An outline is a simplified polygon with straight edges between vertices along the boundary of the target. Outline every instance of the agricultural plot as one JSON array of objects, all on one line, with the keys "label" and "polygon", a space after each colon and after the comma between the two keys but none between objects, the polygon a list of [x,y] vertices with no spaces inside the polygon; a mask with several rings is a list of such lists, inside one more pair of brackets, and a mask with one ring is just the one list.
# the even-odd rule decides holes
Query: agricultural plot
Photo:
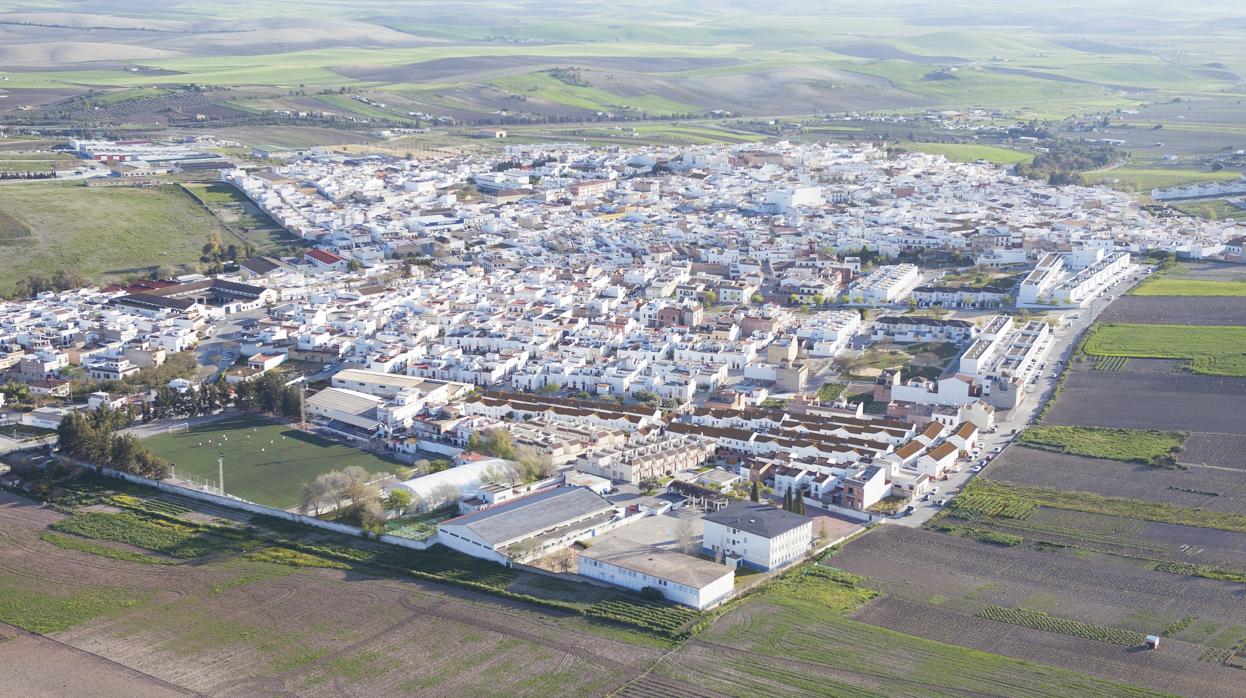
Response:
[{"label": "agricultural plot", "polygon": [[1141,296],[1223,297],[1246,297],[1246,276],[1238,280],[1220,281],[1163,277],[1152,277],[1130,291],[1130,295]]},{"label": "agricultural plot", "polygon": [[[665,658],[655,672],[700,687],[699,696],[709,694],[748,697],[760,695],[862,695],[919,696],[977,694],[1032,698],[1067,693],[1082,696],[1151,696],[1153,692],[1081,674],[960,647],[957,642],[932,642],[845,617],[872,595],[861,595],[860,579],[843,588],[780,588],[768,590],[734,607],[705,632]],[[621,691],[622,696],[655,695],[641,685]],[[854,579],[837,571],[837,578]]]},{"label": "agricultural plot", "polygon": [[[358,541],[341,548],[328,533],[309,533],[314,545],[291,540],[294,530],[279,522],[253,521],[254,527],[214,522],[197,525],[222,539],[210,556],[171,565],[150,565],[45,543],[46,525],[120,509],[151,520],[195,528],[183,504],[113,493],[98,484],[56,501],[63,507],[85,507],[68,517],[0,492],[0,580],[28,590],[52,584],[59,594],[125,593],[134,603],[110,605],[94,617],[74,618],[54,635],[58,641],[189,691],[224,696],[291,693],[311,696],[421,694],[589,695],[755,695],[763,685],[798,693],[852,692],[883,687],[888,695],[924,695],[1008,686],[1010,694],[1027,698],[1068,691],[1075,695],[1149,697],[1157,694],[1077,673],[922,640],[849,620],[844,616],[875,595],[855,577],[823,568],[800,568],[757,596],[740,603],[710,627],[714,637],[688,642],[672,655],[663,639],[588,617],[506,601],[460,587],[489,589],[514,583],[523,573],[447,553],[410,556]],[[634,623],[639,614],[667,627],[696,614],[662,604],[624,603],[616,593],[609,603],[591,602],[602,617],[621,616]],[[429,583],[400,574],[375,577],[352,561],[388,565],[391,560],[444,583]],[[2,620],[29,621],[1,605]],[[162,542],[144,537],[132,542],[155,546]],[[287,550],[284,556],[252,554],[271,550]]]},{"label": "agricultural plot", "polygon": [[934,154],[943,155],[950,160],[964,162],[971,162],[981,160],[998,164],[1009,165],[1021,162],[1028,162],[1034,159],[1033,154],[998,146],[979,144],[947,143],[917,142],[903,141],[898,146],[907,149]]},{"label": "agricultural plot", "polygon": [[1116,428],[1173,430],[1238,434],[1246,434],[1246,422],[1240,416],[1246,412],[1246,379],[1234,377],[1203,376],[1186,373],[1145,373],[1126,370],[1117,372],[1071,371],[1065,376],[1060,395],[1042,422],[1046,425],[1084,425]]},{"label": "agricultural plot", "polygon": [[145,439],[143,443],[157,455],[173,463],[176,477],[216,483],[218,472],[217,454],[223,454],[226,492],[244,499],[277,508],[290,508],[298,505],[301,485],[322,473],[356,465],[372,473],[390,472],[404,466],[365,451],[317,436],[265,418],[243,414],[221,420],[197,425],[188,429]]},{"label": "agricultural plot", "polygon": [[1185,433],[1153,430],[1146,431],[1073,426],[1035,426],[1025,429],[1016,440],[1017,445],[1054,452],[1160,466],[1170,466],[1174,461],[1174,456],[1181,448],[1186,438]]},{"label": "agricultural plot", "polygon": [[[888,526],[853,541],[832,560],[838,567],[866,577],[883,594],[853,616],[858,620],[944,642],[984,648],[1010,656],[1053,664],[1181,695],[1218,695],[1231,690],[1236,671],[1198,660],[1209,649],[1231,645],[1246,634],[1246,613],[1235,600],[1235,584],[1151,570],[1119,558],[1086,559],[1021,548],[1002,548],[919,530]],[[1190,616],[1209,625],[1192,632],[1193,619],[1175,631],[1161,653],[1137,652],[1131,641],[1145,634],[1158,634]]]},{"label": "agricultural plot", "polygon": [[1008,449],[987,468],[986,474],[992,479],[1021,485],[1151,501],[1185,507],[1202,508],[1234,514],[1246,514],[1246,478],[1236,471],[1193,466],[1186,470],[1156,468],[1148,465],[1044,451],[1015,446]]},{"label": "agricultural plot", "polygon": [[1209,465],[1246,470],[1246,434],[1193,433],[1187,440],[1179,461],[1183,463]]},{"label": "agricultural plot", "polygon": [[[214,695],[243,696],[288,692],[314,696],[415,693],[437,694],[602,695],[641,672],[658,657],[656,639],[569,615],[518,605],[454,587],[305,564],[320,554],[304,553],[279,564],[235,554],[250,535],[273,536],[234,525],[211,556],[173,565],[150,565],[48,544],[40,538],[47,525],[98,512],[81,512],[68,518],[6,493],[0,493],[0,585],[8,602],[0,603],[0,620],[53,633],[54,639],[152,677],[152,684]],[[166,508],[147,499],[111,499],[146,513]],[[510,581],[512,573],[500,567],[479,563]],[[690,689],[668,681],[667,692],[682,693]],[[10,643],[0,642],[0,659],[9,659]],[[153,690],[125,695],[166,695]],[[472,579],[488,580],[487,575],[472,572]],[[443,566],[454,556],[442,555]]]},{"label": "agricultural plot", "polygon": [[[1246,305],[1241,298],[1231,297],[1204,296],[1196,298],[1160,295],[1125,295],[1116,299],[1099,316],[1098,321],[1109,324],[1125,323],[1136,324],[1186,325],[1210,326],[1246,326]],[[1223,284],[1246,291],[1246,283],[1234,282],[1214,282]]]},{"label": "agricultural plot", "polygon": [[155,678],[143,675],[115,662],[80,651],[47,638],[31,634],[0,624],[0,662],[5,666],[4,681],[5,691],[11,695],[34,696],[73,695],[125,696],[129,698],[173,698],[187,695],[184,690]]},{"label": "agricultural plot", "polygon": [[[201,202],[219,219],[222,224],[235,232],[236,238],[255,247],[259,254],[277,254],[304,245],[303,241],[287,232],[233,186],[222,183],[203,184],[192,183],[181,185],[189,194]],[[231,244],[235,238],[225,238],[225,244]]]},{"label": "agricultural plot", "polygon": [[1085,353],[1092,356],[1119,356],[1145,358],[1189,359],[1192,370],[1200,374],[1223,376],[1246,376],[1246,327],[1143,324],[1102,324],[1096,326],[1083,345]]}]

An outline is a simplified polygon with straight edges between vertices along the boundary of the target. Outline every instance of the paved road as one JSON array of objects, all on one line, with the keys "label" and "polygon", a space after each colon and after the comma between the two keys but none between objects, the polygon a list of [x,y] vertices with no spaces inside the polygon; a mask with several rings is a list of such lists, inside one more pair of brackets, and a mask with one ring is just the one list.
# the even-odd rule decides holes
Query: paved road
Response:
[{"label": "paved road", "polygon": [[[981,435],[982,454],[989,454],[996,448],[1004,449],[1012,442],[1014,429],[1019,432],[1032,422],[1043,404],[1047,401],[1059,382],[1056,372],[1070,359],[1078,339],[1109,304],[1109,297],[1120,295],[1136,284],[1141,278],[1136,272],[1113,287],[1088,306],[1080,309],[1062,311],[1066,317],[1079,316],[1054,333],[1053,346],[1047,358],[1048,368],[1040,377],[1037,385],[1031,387],[1026,396],[1016,408],[1003,412],[996,412],[996,433]],[[969,471],[970,462],[962,461],[962,473],[951,473],[948,480],[936,483],[940,491],[926,502],[918,500],[913,503],[914,511],[910,516],[890,520],[893,523],[913,527],[921,526],[941,509],[935,502],[963,486],[976,474]]]}]

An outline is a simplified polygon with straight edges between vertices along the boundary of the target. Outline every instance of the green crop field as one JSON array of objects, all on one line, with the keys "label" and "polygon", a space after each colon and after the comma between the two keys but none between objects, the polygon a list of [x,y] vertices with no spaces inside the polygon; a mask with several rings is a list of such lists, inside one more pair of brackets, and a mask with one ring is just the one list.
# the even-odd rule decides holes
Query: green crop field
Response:
[{"label": "green crop field", "polygon": [[942,155],[953,161],[969,162],[981,160],[999,164],[1012,164],[1032,161],[1035,155],[998,146],[977,144],[916,142],[905,141],[898,144],[903,148],[916,151]]},{"label": "green crop field", "polygon": [[1016,440],[1017,445],[1057,452],[1091,457],[1158,465],[1171,461],[1172,457],[1185,441],[1186,436],[1183,432],[1139,430],[1075,426],[1031,426],[1023,431]]},{"label": "green crop field", "polygon": [[218,473],[217,454],[224,454],[225,488],[228,493],[257,503],[280,508],[290,508],[299,504],[301,485],[323,473],[351,466],[360,466],[372,473],[390,472],[403,466],[364,451],[297,430],[290,426],[256,416],[240,415],[171,434],[164,434],[144,440],[144,444],[157,455],[174,463],[178,478],[188,477],[200,482],[216,483]]},{"label": "green crop field", "polygon": [[1085,354],[1093,356],[1119,356],[1140,358],[1186,359],[1191,361],[1192,371],[1209,375],[1246,376],[1246,327],[1232,326],[1196,326],[1122,323],[1099,325],[1087,339],[1084,348]]},{"label": "green crop field", "polygon": [[1156,277],[1152,277],[1132,290],[1130,295],[1147,296],[1181,296],[1204,297],[1246,297],[1246,281],[1218,281]]},{"label": "green crop field", "polygon": [[1235,205],[1224,199],[1202,199],[1192,201],[1173,203],[1172,207],[1186,214],[1212,220],[1234,219],[1239,221],[1246,220],[1246,210]]},{"label": "green crop field", "polygon": [[1227,170],[1216,171],[1191,169],[1175,167],[1125,165],[1119,168],[1089,171],[1082,174],[1083,181],[1088,184],[1104,183],[1140,191],[1184,185],[1201,182],[1213,182],[1230,181],[1240,178],[1241,173]]},{"label": "green crop field", "polygon": [[68,183],[16,182],[0,185],[0,258],[0,294],[12,292],[15,282],[34,272],[49,274],[68,268],[95,279],[144,275],[162,265],[195,264],[208,237],[213,231],[228,239],[228,233],[211,214],[175,188],[88,187]]}]

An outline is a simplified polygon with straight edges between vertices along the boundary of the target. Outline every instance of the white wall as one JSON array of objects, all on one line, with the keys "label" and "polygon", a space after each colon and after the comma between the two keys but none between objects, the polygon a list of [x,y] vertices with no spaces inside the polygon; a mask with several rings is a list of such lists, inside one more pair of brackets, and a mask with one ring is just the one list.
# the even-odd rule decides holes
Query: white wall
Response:
[{"label": "white wall", "polygon": [[658,589],[668,600],[702,610],[731,594],[734,589],[734,572],[726,567],[723,577],[700,589],[668,581],[639,571],[632,570],[580,555],[578,559],[578,573],[583,576],[637,591],[649,586]]}]

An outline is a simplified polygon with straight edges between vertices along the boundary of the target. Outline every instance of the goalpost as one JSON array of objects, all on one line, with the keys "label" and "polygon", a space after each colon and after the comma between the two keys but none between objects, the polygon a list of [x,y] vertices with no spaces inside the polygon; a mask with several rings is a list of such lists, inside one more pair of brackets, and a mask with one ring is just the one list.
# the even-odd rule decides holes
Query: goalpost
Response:
[{"label": "goalpost", "polygon": [[167,433],[170,434],[189,431],[189,422],[183,422],[185,423],[171,425],[167,427]]}]

